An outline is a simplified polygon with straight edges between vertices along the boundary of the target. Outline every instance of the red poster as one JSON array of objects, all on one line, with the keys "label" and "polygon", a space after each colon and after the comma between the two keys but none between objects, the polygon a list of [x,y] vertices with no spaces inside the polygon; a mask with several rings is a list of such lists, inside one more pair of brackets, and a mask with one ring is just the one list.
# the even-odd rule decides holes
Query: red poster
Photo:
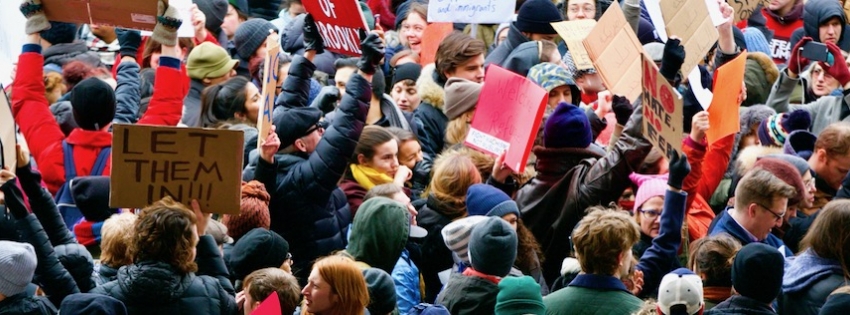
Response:
[{"label": "red poster", "polygon": [[441,22],[436,23],[430,23],[423,32],[422,39],[422,46],[419,57],[420,63],[423,67],[435,61],[435,56],[440,43],[447,36],[453,31],[453,23]]},{"label": "red poster", "polygon": [[272,292],[272,294],[267,297],[251,314],[254,315],[280,315],[282,311],[279,298],[277,292]]},{"label": "red poster", "polygon": [[547,101],[548,92],[542,88],[524,77],[492,64],[487,71],[484,85],[480,94],[473,119],[465,144],[469,146],[490,154],[497,155],[506,150],[505,164],[516,173],[523,173],[531,149],[541,123]]},{"label": "red poster", "polygon": [[359,30],[362,29],[368,31],[367,25],[359,5],[358,0],[304,0],[302,3],[307,12],[311,14],[316,22],[317,27],[321,35],[324,40],[325,48],[331,51],[351,56],[361,56]]}]

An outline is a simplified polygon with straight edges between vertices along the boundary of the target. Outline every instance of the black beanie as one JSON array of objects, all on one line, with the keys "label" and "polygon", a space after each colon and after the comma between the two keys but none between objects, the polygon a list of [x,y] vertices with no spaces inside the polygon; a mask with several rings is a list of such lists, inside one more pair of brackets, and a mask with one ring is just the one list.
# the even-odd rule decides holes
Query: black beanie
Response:
[{"label": "black beanie", "polygon": [[106,220],[114,214],[118,212],[116,208],[109,208],[110,177],[106,176],[86,176],[73,179],[71,187],[72,195],[76,205],[87,221],[92,222],[102,222]]},{"label": "black beanie", "polygon": [[399,81],[408,80],[417,81],[421,73],[422,68],[419,64],[415,63],[406,63],[397,66],[394,71],[391,83],[391,87],[394,87]]},{"label": "black beanie", "polygon": [[79,82],[72,90],[70,100],[73,110],[74,118],[80,128],[87,130],[99,130],[108,124],[111,123],[115,115],[116,99],[112,87],[100,79],[92,77]]},{"label": "black beanie", "polygon": [[732,271],[732,280],[734,289],[743,296],[751,298],[767,304],[771,303],[779,294],[781,289],[784,272],[784,256],[775,248],[765,244],[756,242],[744,246],[737,254],[734,260]]},{"label": "black beanie", "polygon": [[192,0],[206,16],[205,28],[210,31],[216,34],[219,33],[228,9],[228,0]]},{"label": "black beanie", "polygon": [[285,239],[275,232],[262,228],[255,228],[247,233],[235,243],[230,255],[229,261],[232,273],[238,280],[242,280],[248,275],[254,271],[265,268],[273,267],[278,268],[286,261],[289,250],[289,244]]},{"label": "black beanie", "polygon": [[520,8],[516,20],[515,25],[520,32],[524,32],[538,34],[558,34],[550,23],[563,21],[563,18],[554,4],[549,0],[531,0],[525,2]]},{"label": "black beanie", "polygon": [[50,22],[51,28],[40,32],[41,38],[53,45],[72,43],[76,38],[76,34],[78,29],[77,25],[72,23],[58,22]]}]

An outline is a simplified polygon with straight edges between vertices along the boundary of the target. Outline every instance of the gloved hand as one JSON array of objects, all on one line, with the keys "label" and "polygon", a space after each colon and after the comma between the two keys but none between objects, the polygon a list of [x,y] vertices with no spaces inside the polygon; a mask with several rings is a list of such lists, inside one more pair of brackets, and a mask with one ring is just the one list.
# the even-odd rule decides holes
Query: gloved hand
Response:
[{"label": "gloved hand", "polygon": [[25,26],[25,32],[28,34],[35,34],[51,28],[51,25],[47,19],[42,5],[40,0],[23,0],[19,8],[27,20]]},{"label": "gloved hand", "polygon": [[313,101],[311,107],[320,109],[324,113],[326,114],[334,110],[335,110],[337,101],[341,98],[340,94],[340,90],[335,86],[325,86],[321,88],[319,93]]},{"label": "gloved hand", "polygon": [[[16,185],[16,181],[13,174],[12,178],[1,185],[0,188],[4,194],[4,201],[11,214],[17,219],[23,219],[28,215],[28,211],[23,202],[23,194]],[[6,172],[5,170],[1,172]]]},{"label": "gloved hand", "polygon": [[119,52],[121,57],[131,57],[135,58],[137,54],[139,47],[141,43],[141,36],[139,31],[133,30],[122,29],[116,28],[115,32],[118,38],[119,43],[120,47]]},{"label": "gloved hand", "polygon": [[311,14],[307,13],[304,19],[304,24],[303,28],[304,40],[303,39],[305,51],[309,51],[312,50],[316,52],[316,54],[322,54],[324,51],[324,43],[319,31]]},{"label": "gloved hand", "polygon": [[807,43],[812,41],[813,39],[807,36],[800,39],[800,40],[793,48],[791,52],[790,58],[788,59],[787,68],[790,72],[796,75],[803,71],[809,64],[810,60],[806,58],[802,57],[800,53],[803,46]]},{"label": "gloved hand", "polygon": [[849,81],[850,83],[850,70],[847,65],[840,48],[830,42],[826,43],[828,50],[834,59],[831,66],[825,62],[820,62],[821,67],[830,75],[838,81],[842,87],[846,86]]},{"label": "gloved hand", "polygon": [[383,42],[377,33],[367,33],[362,29],[360,30],[361,44],[361,57],[357,64],[358,68],[365,73],[370,74],[374,74],[383,58],[384,58],[385,50]]},{"label": "gloved hand", "polygon": [[151,37],[154,40],[165,46],[176,46],[178,39],[177,32],[183,21],[181,20],[179,12],[176,8],[170,6],[163,0],[158,0],[158,6],[157,23],[154,28]]},{"label": "gloved hand", "polygon": [[625,126],[632,114],[634,109],[630,101],[625,97],[614,94],[612,104],[612,111],[614,112],[618,125]]},{"label": "gloved hand", "polygon": [[674,188],[681,190],[682,188],[683,182],[686,177],[690,172],[691,168],[686,155],[683,154],[680,156],[677,151],[673,151],[669,159],[669,166],[668,185]]},{"label": "gloved hand", "polygon": [[685,59],[685,51],[678,38],[669,38],[665,45],[660,69],[660,73],[669,81],[675,81],[676,77],[680,70]]}]

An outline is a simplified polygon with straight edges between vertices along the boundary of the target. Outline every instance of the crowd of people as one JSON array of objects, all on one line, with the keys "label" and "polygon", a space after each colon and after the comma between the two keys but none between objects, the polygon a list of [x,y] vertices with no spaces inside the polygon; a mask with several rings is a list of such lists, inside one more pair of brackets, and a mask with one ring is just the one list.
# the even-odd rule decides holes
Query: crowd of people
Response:
[{"label": "crowd of people", "polygon": [[[850,69],[847,61],[850,2],[842,0],[774,0],[760,4],[741,22],[730,3],[716,1],[724,23],[717,25],[718,40],[697,67],[700,83],[682,67],[688,53],[677,36],[662,41],[642,0],[517,0],[510,23],[470,25],[459,23],[437,46],[433,62],[424,66],[428,0],[358,0],[369,31],[360,32],[360,56],[350,58],[328,50],[316,21],[299,0],[194,0],[189,18],[162,0],[152,35],[103,25],[82,25],[48,20],[42,0],[23,0],[19,9],[26,18],[26,39],[7,92],[16,126],[16,158],[0,171],[0,314],[251,314],[275,293],[283,314],[843,314],[850,311]],[[240,209],[232,214],[210,214],[196,201],[167,197],[141,209],[110,208],[111,173],[112,127],[115,123],[238,130],[244,134]],[[667,156],[644,136],[643,101],[612,93],[597,70],[580,68],[551,23],[599,18],[612,6],[619,6],[647,56],[655,60],[659,74],[679,92],[683,102],[683,142]],[[544,115],[524,172],[516,173],[504,163],[505,153],[494,156],[464,145],[490,68],[501,67],[528,79],[548,92]],[[710,87],[714,94],[737,94],[741,131],[708,142],[711,120],[692,87]],[[712,86],[715,70],[747,52],[744,82]],[[264,107],[264,84],[274,84],[273,126],[262,140],[257,125]],[[268,38],[280,39],[279,68],[266,67]],[[178,38],[178,27],[188,23],[195,30],[193,38]],[[277,72],[277,81],[264,82],[267,70]]]}]

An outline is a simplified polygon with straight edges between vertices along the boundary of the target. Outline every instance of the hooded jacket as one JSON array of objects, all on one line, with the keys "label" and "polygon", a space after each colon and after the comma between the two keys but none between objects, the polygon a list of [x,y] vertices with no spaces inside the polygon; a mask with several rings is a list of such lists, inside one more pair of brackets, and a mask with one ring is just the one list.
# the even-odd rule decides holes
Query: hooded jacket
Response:
[{"label": "hooded jacket", "polygon": [[839,17],[843,29],[838,39],[837,46],[843,51],[850,51],[850,37],[847,36],[848,28],[847,21],[842,4],[838,1],[830,0],[810,0],[805,3],[803,18],[803,27],[794,31],[791,37],[790,47],[793,48],[800,39],[805,36],[809,36],[815,41],[822,42],[819,32],[819,26],[834,17]]},{"label": "hooded jacket", "polygon": [[808,249],[798,256],[791,259],[786,260],[785,272],[783,277],[782,292],[778,300],[778,312],[785,314],[817,315],[830,293],[841,286],[846,285],[842,268],[839,262],[835,260],[819,257],[812,249]]},{"label": "hooded jacket", "polygon": [[443,112],[443,108],[445,103],[445,92],[443,88],[444,82],[440,83],[434,65],[430,64],[422,69],[420,76],[417,81],[417,90],[422,99],[420,105],[414,110],[413,119],[413,124],[417,126],[416,133],[422,147],[422,151],[434,159],[444,149],[445,143],[445,134],[448,123],[448,119]]},{"label": "hooded jacket", "polygon": [[506,40],[498,45],[486,58],[484,64],[485,68],[491,64],[502,66],[512,52],[523,43],[530,41],[530,39],[524,35],[520,31],[517,27],[515,22],[511,24]]},{"label": "hooded jacket", "polygon": [[407,242],[410,224],[407,214],[407,210],[399,203],[387,198],[377,198],[373,201],[369,201],[362,206],[353,223],[349,237],[350,242],[346,251],[353,256],[355,260],[363,262],[373,267],[381,269],[391,274]]},{"label": "hooded jacket", "polygon": [[59,44],[49,47],[44,50],[44,65],[51,64],[55,64],[61,67],[74,60],[79,60],[93,65],[94,66],[105,66],[101,61],[100,56],[95,52],[89,52],[88,48],[85,41],[79,40],[71,43]]},{"label": "hooded jacket", "polygon": [[29,295],[26,291],[25,292],[8,297],[0,302],[0,315],[53,315],[57,314],[56,308],[46,298]]},{"label": "hooded jacket", "polygon": [[765,7],[760,10],[766,21],[765,26],[769,29],[773,31],[773,37],[770,41],[770,48],[772,53],[771,57],[776,64],[784,64],[790,56],[792,47],[790,42],[793,32],[797,29],[803,27],[803,23],[804,1],[800,0],[795,0],[796,2],[792,10],[783,16],[779,16],[776,12],[772,11]]},{"label": "hooded jacket", "polygon": [[479,315],[494,314],[499,289],[498,285],[481,277],[464,275],[459,273],[454,273],[451,277],[445,288],[437,300],[437,304],[443,305],[454,315]]},{"label": "hooded jacket", "polygon": [[757,104],[764,104],[767,100],[770,94],[773,83],[779,78],[779,70],[774,63],[776,59],[772,59],[768,56],[762,53],[756,52],[750,52],[747,56],[745,72],[744,77],[744,81],[746,85],[747,97],[741,106],[749,106]]},{"label": "hooded jacket", "polygon": [[788,76],[787,69],[780,72],[780,76],[774,84],[766,104],[774,109],[779,113],[788,112],[800,109],[808,111],[812,119],[812,125],[810,131],[814,134],[818,134],[830,124],[840,121],[850,121],[850,106],[847,105],[850,100],[850,90],[843,92],[843,96],[823,96],[811,102],[805,104],[795,105],[789,104],[790,98],[794,90],[800,83],[801,78],[793,79]]}]

